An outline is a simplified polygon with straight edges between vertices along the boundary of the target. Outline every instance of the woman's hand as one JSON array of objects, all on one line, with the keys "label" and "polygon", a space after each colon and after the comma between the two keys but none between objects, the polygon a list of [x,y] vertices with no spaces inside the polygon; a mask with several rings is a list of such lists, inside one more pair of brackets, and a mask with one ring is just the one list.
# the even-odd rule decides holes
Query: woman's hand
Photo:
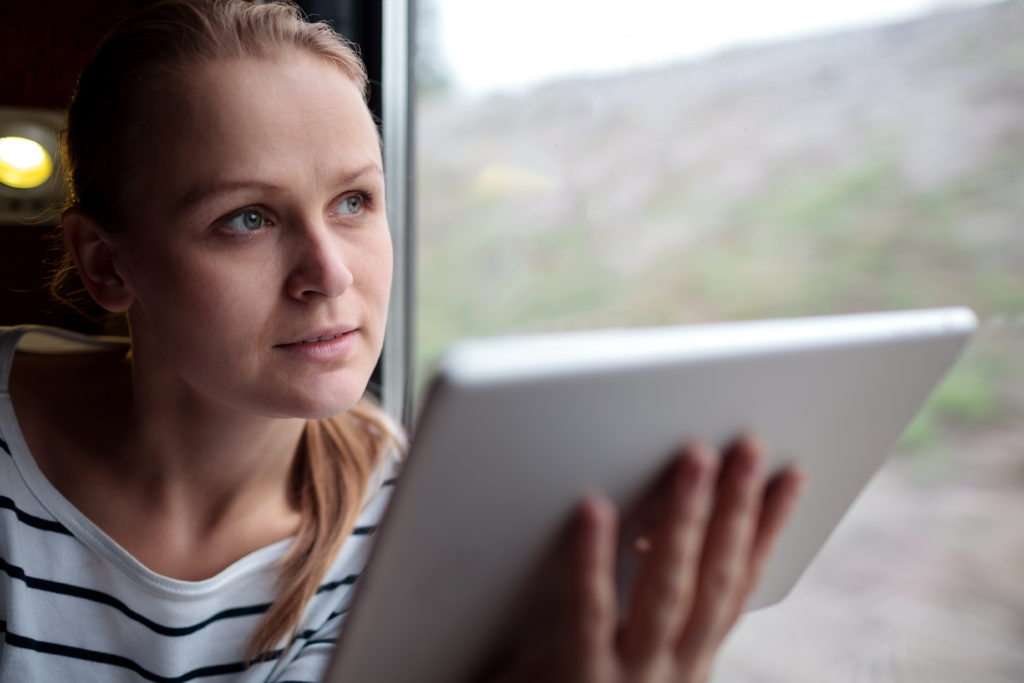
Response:
[{"label": "woman's hand", "polygon": [[701,446],[685,449],[675,468],[653,529],[643,538],[643,555],[625,614],[619,619],[614,567],[618,542],[617,513],[610,501],[594,496],[582,504],[574,530],[562,626],[552,648],[529,667],[500,680],[545,681],[551,683],[687,683],[707,680],[719,647],[753,591],[772,548],[796,500],[802,476],[791,467],[765,482],[763,449],[748,437],[735,442],[722,459]]}]

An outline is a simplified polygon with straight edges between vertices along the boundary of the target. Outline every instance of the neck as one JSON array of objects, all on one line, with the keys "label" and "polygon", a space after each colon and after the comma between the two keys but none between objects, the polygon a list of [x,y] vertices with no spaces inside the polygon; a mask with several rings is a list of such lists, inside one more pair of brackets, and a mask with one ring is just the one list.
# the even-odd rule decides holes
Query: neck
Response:
[{"label": "neck", "polygon": [[[182,379],[137,339],[133,353],[131,388],[132,400],[120,441],[109,464],[117,468],[116,479],[131,501],[131,508],[140,512],[139,520],[131,522],[107,519],[107,526],[120,529],[125,542],[136,557],[158,572],[182,578],[201,578],[212,575],[251,551],[295,534],[300,520],[294,475],[295,460],[305,423],[304,419],[269,417],[232,407],[199,392]],[[158,548],[144,535],[153,534],[161,540]]]},{"label": "neck", "polygon": [[[184,387],[173,388],[160,381],[151,386],[145,376],[136,372],[133,410],[116,459],[122,489],[133,499],[132,508],[142,514],[133,524],[107,519],[107,526],[121,529],[122,541],[136,557],[155,571],[178,578],[199,579],[211,576],[250,552],[295,534],[300,520],[293,471],[305,420],[250,415],[214,404]],[[157,548],[145,537],[150,533],[161,540]]]},{"label": "neck", "polygon": [[263,494],[272,493],[275,498],[285,498],[296,451],[305,421],[243,416],[202,410],[199,406],[179,405],[173,406],[136,403],[136,412],[124,439],[124,449],[120,464],[141,483],[165,489],[170,494],[178,487],[193,499],[224,502],[240,496],[247,491]]},{"label": "neck", "polygon": [[136,361],[133,380],[133,403],[127,429],[124,433],[118,465],[133,484],[153,501],[163,501],[172,515],[175,507],[193,511],[195,524],[201,527],[213,527],[224,517],[233,514],[248,514],[257,509],[295,510],[295,501],[291,489],[294,462],[305,423],[303,419],[271,417],[249,414],[218,403],[198,394],[184,383],[144,372]]}]

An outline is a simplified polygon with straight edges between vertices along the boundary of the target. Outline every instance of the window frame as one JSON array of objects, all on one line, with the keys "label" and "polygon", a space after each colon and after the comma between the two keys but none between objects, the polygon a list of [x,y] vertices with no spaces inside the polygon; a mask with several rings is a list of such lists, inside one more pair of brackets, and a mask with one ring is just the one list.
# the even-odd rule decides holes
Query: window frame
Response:
[{"label": "window frame", "polygon": [[408,429],[412,426],[413,342],[414,263],[414,160],[412,78],[414,19],[411,0],[382,0],[381,117],[386,194],[386,207],[393,241],[394,267],[386,335],[381,360],[381,402],[384,409]]}]

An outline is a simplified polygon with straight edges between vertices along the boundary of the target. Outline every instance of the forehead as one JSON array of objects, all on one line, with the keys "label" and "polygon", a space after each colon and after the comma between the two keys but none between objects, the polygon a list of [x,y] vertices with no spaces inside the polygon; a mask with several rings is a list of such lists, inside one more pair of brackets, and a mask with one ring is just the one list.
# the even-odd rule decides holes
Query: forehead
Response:
[{"label": "forehead", "polygon": [[380,162],[379,136],[361,93],[350,77],[325,59],[293,50],[270,60],[250,58],[213,61],[189,72],[186,77],[154,99],[155,121],[150,150],[164,174],[160,182],[175,185],[187,184],[204,175],[219,175],[244,169],[257,174],[286,175],[298,169],[334,174],[345,167]]}]

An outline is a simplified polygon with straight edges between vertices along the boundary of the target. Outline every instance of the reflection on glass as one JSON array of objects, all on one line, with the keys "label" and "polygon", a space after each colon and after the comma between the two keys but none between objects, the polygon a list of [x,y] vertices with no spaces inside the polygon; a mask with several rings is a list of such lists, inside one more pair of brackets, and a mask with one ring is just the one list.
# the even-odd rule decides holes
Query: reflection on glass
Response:
[{"label": "reflection on glass", "polygon": [[[787,604],[748,618],[725,654],[719,673],[721,681],[1023,681],[1024,529],[1014,522],[1024,516],[1024,170],[1024,3],[873,2],[794,3],[789,24],[777,16],[788,3],[722,2],[719,15],[705,3],[632,3],[607,12],[568,7],[572,16],[532,13],[520,3],[424,2],[418,121],[418,369],[425,374],[431,358],[457,337],[514,331],[655,324],[959,304],[972,305],[984,323],[978,339],[903,438],[898,455],[873,484]],[[556,55],[578,51],[566,65]]]}]

